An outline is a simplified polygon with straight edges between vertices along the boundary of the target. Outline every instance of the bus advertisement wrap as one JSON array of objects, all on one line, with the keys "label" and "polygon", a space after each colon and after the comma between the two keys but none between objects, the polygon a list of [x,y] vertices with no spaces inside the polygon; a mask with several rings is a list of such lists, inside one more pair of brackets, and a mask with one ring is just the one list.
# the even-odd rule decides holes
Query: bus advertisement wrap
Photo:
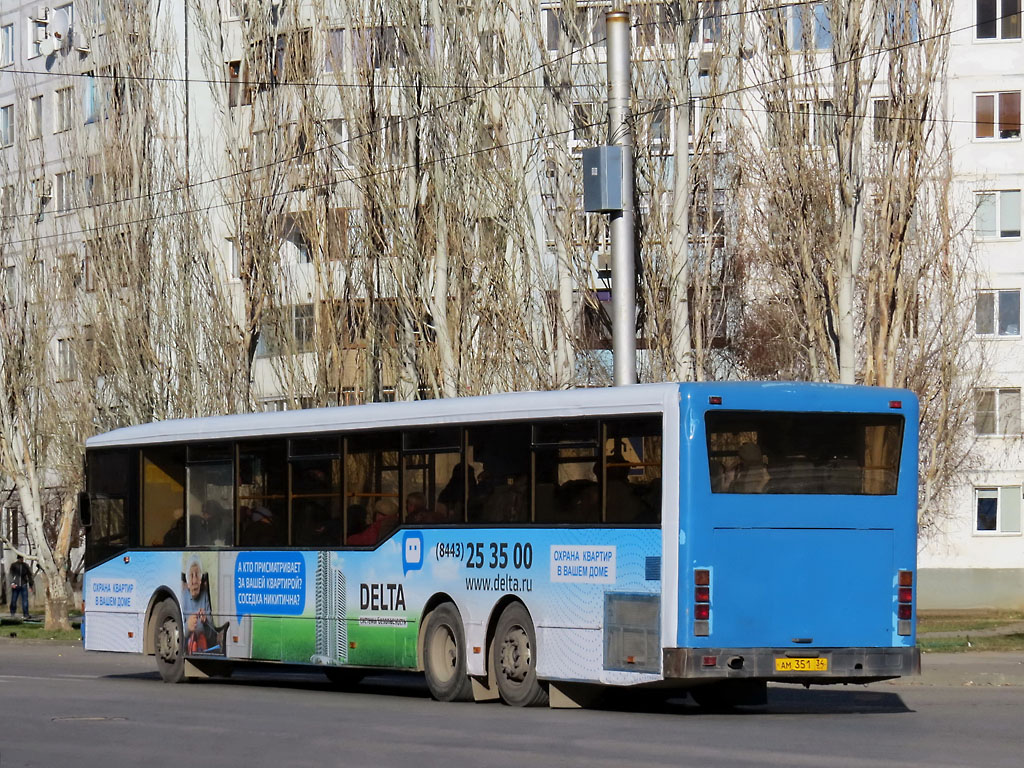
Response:
[{"label": "bus advertisement wrap", "polygon": [[[600,632],[606,591],[657,594],[661,583],[651,577],[650,561],[661,557],[661,532],[654,530],[566,530],[550,531],[496,530],[474,532],[472,538],[441,530],[401,530],[374,551],[341,551],[133,552],[128,558],[111,560],[87,574],[86,608],[103,613],[87,624],[86,648],[138,652],[146,607],[136,596],[171,591],[180,605],[191,657],[213,656],[328,665],[415,667],[419,624],[426,600],[440,589],[455,596],[470,638],[485,627],[498,596],[515,593],[530,609],[539,632],[566,626],[589,630],[593,636],[581,644],[570,670],[553,663],[548,675],[579,674],[581,665],[597,676],[604,673]],[[128,617],[134,631],[119,633]]]}]

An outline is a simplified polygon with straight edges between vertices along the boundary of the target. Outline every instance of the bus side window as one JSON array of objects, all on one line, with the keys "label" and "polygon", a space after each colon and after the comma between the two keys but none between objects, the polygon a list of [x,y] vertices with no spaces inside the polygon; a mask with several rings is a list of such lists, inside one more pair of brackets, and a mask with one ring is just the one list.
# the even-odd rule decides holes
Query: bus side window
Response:
[{"label": "bus side window", "polygon": [[233,527],[233,511],[234,505],[233,448],[228,442],[209,445],[192,445],[188,446],[187,487],[187,546],[230,546],[234,544]]},{"label": "bus side window", "polygon": [[468,429],[466,461],[473,479],[468,484],[467,514],[469,523],[528,523],[530,519],[530,496],[529,479],[530,457],[530,425],[521,423],[474,427]]},{"label": "bus side window", "polygon": [[239,546],[267,547],[287,546],[289,533],[287,495],[288,481],[288,467],[285,450],[286,446],[284,439],[246,443],[240,443],[238,447],[238,516],[237,523]]},{"label": "bus side window", "polygon": [[399,460],[401,441],[401,432],[356,435],[349,438],[345,459],[345,498],[347,525],[346,544],[353,546],[371,546],[388,537],[399,526]]},{"label": "bus side window", "polygon": [[471,479],[475,482],[475,473],[471,468],[467,477],[461,453],[462,432],[460,428],[443,427],[405,431],[404,435],[402,492],[404,496],[403,522],[411,526],[462,523],[465,518],[466,485]]},{"label": "bus side window", "polygon": [[610,420],[605,423],[604,452],[605,478],[605,523],[659,523],[661,518],[661,417],[637,419]]},{"label": "bus side window", "polygon": [[537,422],[534,426],[534,443],[533,450],[535,493],[535,521],[539,523],[599,523],[601,519],[601,492],[599,483],[600,461],[598,450],[598,422],[594,420]]},{"label": "bus side window", "polygon": [[185,446],[172,446],[164,448],[151,448],[143,451],[142,467],[142,545],[147,546],[184,548],[186,541],[186,520],[184,515],[185,465]]},{"label": "bus side window", "polygon": [[129,482],[131,476],[129,451],[93,451],[88,458],[88,468],[92,524],[88,530],[86,560],[89,565],[99,563],[129,546],[128,506]]}]

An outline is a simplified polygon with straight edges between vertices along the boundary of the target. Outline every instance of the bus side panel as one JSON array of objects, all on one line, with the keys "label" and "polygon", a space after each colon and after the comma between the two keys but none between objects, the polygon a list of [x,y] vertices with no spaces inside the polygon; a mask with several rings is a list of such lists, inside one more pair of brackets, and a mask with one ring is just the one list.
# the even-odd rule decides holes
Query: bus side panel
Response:
[{"label": "bus side panel", "polygon": [[[458,529],[401,530],[373,551],[240,551],[130,552],[91,571],[86,578],[87,649],[141,652],[146,612],[157,589],[172,593],[182,609],[188,655],[317,664],[414,668],[417,664],[417,643],[420,617],[429,598],[441,592],[451,596],[462,615],[470,648],[469,665],[472,674],[485,674],[486,631],[498,601],[505,595],[517,595],[530,611],[538,634],[538,672],[549,678],[629,683],[658,679],[660,667],[661,532],[657,529]],[[608,636],[605,623],[611,609],[617,633],[614,647],[641,658],[646,638],[657,650],[636,661],[644,670],[636,673],[624,662],[606,659]],[[646,616],[638,625],[629,617]],[[614,617],[616,604],[623,616]]]},{"label": "bus side panel", "polygon": [[92,650],[127,652],[142,652],[145,617],[152,596],[161,586],[176,593],[181,580],[180,553],[164,552],[132,552],[107,561],[85,573],[83,596],[85,607],[85,649]]}]

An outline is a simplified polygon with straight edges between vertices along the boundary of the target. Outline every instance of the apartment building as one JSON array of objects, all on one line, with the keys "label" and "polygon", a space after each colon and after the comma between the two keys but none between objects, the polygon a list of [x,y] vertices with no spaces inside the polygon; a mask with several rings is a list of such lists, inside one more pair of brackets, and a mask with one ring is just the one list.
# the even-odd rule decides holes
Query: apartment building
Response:
[{"label": "apartment building", "polygon": [[[131,272],[132,258],[149,241],[155,256],[171,253],[218,287],[231,332],[203,331],[215,357],[246,363],[242,401],[267,409],[608,381],[609,262],[606,221],[581,211],[578,150],[605,141],[605,3],[520,2],[497,11],[424,0],[397,0],[379,7],[344,1],[119,4],[110,0],[77,0],[71,4],[7,3],[0,13],[0,174],[2,178],[5,291],[44,288],[46,298],[86,294],[73,312],[54,311],[49,353],[55,382],[74,380],[93,341],[91,319],[105,282]],[[834,43],[827,2],[760,10],[741,3],[701,2],[688,41],[680,41],[679,9],[673,2],[632,3],[642,257],[641,377],[665,376],[663,340],[680,317],[671,308],[685,298],[696,336],[690,343],[703,375],[745,375],[733,350],[745,302],[729,257],[738,233],[731,196],[730,141],[750,133],[771,144],[773,115],[784,114],[809,146],[825,146],[837,120],[827,73],[780,112],[753,85],[771,80],[756,64],[776,31],[794,53],[828,63]],[[1024,59],[1017,0],[956,0],[948,26],[948,59],[938,87],[955,172],[954,204],[970,221],[978,275],[973,341],[985,362],[973,395],[972,431],[978,436],[952,495],[922,541],[920,599],[923,608],[1024,603],[1020,389],[1024,374],[1020,328],[1021,143],[1020,96]],[[664,275],[672,228],[671,199],[683,146],[694,156],[689,183],[704,196],[690,218],[689,254],[701,254],[709,280],[676,294]],[[875,18],[878,48],[895,28],[911,43],[931,21],[917,2],[898,0]],[[884,74],[875,80],[864,117],[867,144],[891,141],[891,92]],[[160,156],[158,170],[142,173],[143,159]]]}]

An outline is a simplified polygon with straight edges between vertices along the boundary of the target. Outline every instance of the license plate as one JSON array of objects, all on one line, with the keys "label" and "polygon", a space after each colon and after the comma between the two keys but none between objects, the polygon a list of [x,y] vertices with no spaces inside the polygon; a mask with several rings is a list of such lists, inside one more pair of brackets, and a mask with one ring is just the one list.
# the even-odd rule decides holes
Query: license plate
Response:
[{"label": "license plate", "polygon": [[777,672],[820,672],[828,670],[828,658],[775,658],[775,668]]}]

